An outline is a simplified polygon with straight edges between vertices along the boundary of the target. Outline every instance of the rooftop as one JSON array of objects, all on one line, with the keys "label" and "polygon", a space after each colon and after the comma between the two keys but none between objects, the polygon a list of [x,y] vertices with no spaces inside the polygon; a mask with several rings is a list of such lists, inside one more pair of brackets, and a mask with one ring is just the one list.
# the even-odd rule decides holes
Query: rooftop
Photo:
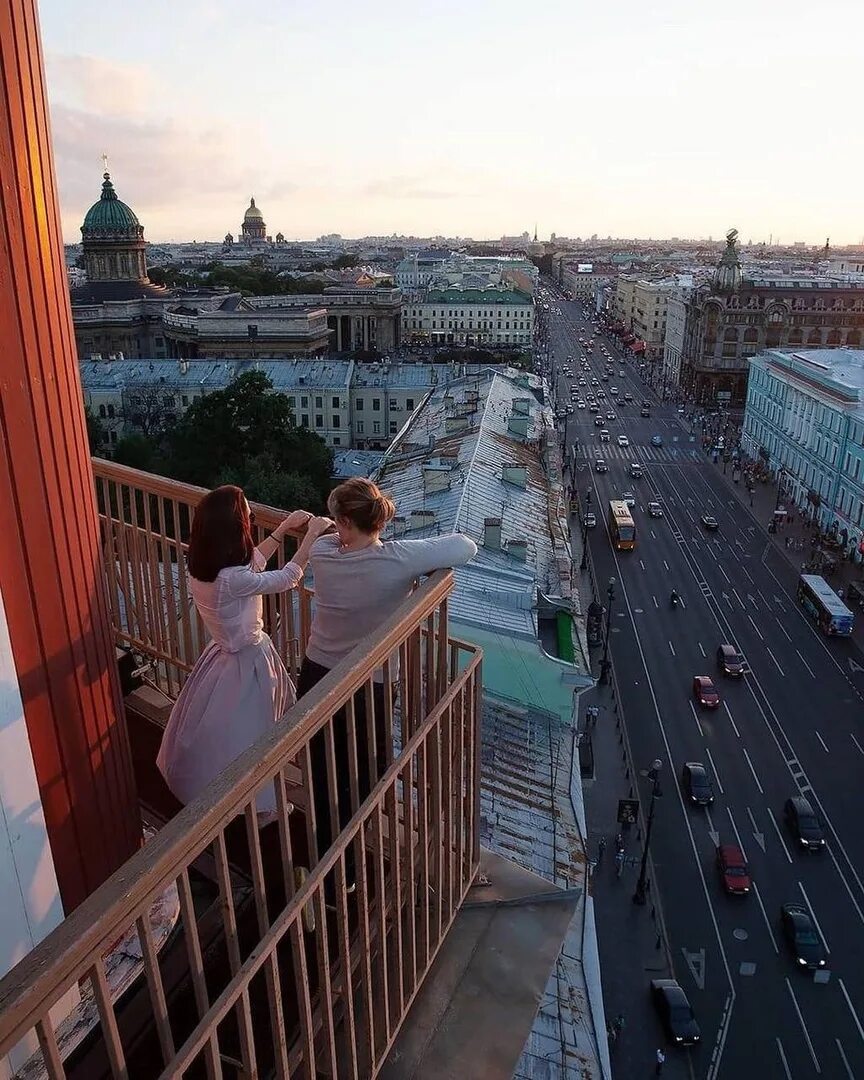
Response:
[{"label": "rooftop", "polygon": [[841,397],[847,407],[857,408],[864,416],[864,350],[844,348],[830,349],[771,350],[752,359],[771,365],[775,370],[779,367],[787,371],[793,376],[800,376],[810,382],[815,382],[827,392]]},{"label": "rooftop", "polygon": [[495,285],[484,289],[463,289],[452,287],[444,290],[432,289],[427,292],[424,297],[424,303],[454,303],[511,304],[531,305],[532,301],[531,297],[518,291],[501,289]]}]

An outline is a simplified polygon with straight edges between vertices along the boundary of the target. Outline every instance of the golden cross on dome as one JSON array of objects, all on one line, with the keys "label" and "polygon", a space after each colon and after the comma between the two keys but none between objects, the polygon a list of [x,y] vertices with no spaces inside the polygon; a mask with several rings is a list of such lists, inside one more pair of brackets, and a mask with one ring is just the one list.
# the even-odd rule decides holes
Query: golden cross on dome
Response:
[{"label": "golden cross on dome", "polygon": [[108,172],[108,155],[103,153],[102,158],[104,170],[106,172]]}]

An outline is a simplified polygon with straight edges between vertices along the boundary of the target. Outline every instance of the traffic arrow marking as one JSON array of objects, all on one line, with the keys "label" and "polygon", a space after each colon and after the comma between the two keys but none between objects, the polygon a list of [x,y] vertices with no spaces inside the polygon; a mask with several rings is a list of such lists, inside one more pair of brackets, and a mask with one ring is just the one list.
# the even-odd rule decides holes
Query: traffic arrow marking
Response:
[{"label": "traffic arrow marking", "polygon": [[848,657],[848,662],[850,669],[852,673],[864,672],[864,668],[852,659]]},{"label": "traffic arrow marking", "polygon": [[714,828],[714,824],[709,810],[706,806],[706,816],[709,827],[709,833],[712,843],[716,849],[719,845],[719,832]]},{"label": "traffic arrow marking", "polygon": [[695,952],[690,952],[686,949],[682,948],[682,953],[696,985],[700,990],[704,990],[705,982],[705,949],[703,948]]},{"label": "traffic arrow marking", "polygon": [[746,811],[751,823],[754,838],[764,854],[766,850],[765,839],[764,834],[758,830],[753,814],[750,808],[747,806]]}]

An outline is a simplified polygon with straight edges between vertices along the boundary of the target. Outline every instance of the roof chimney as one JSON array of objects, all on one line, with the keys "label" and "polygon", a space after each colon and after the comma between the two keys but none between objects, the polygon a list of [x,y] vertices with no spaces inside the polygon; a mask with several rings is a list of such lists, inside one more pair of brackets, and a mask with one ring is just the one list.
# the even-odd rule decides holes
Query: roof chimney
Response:
[{"label": "roof chimney", "polygon": [[528,431],[529,417],[526,415],[518,415],[514,414],[509,417],[508,424],[508,431],[521,436],[527,439]]},{"label": "roof chimney", "polygon": [[527,554],[528,544],[527,540],[521,539],[510,539],[507,544],[508,554],[518,561],[525,562],[527,558]]},{"label": "roof chimney", "polygon": [[501,530],[502,522],[500,518],[489,517],[484,519],[484,546],[488,549],[497,550],[501,550]]},{"label": "roof chimney", "polygon": [[434,511],[428,510],[412,510],[408,523],[408,530],[413,531],[427,528],[435,524],[436,515]]},{"label": "roof chimney", "polygon": [[422,466],[423,485],[424,491],[428,493],[446,490],[449,489],[450,481],[450,466],[428,465]]},{"label": "roof chimney", "polygon": [[[445,418],[445,433],[452,433],[468,429],[469,425],[469,421],[467,417],[463,416],[449,416]],[[527,434],[527,418],[526,421],[526,430],[525,434]]]}]

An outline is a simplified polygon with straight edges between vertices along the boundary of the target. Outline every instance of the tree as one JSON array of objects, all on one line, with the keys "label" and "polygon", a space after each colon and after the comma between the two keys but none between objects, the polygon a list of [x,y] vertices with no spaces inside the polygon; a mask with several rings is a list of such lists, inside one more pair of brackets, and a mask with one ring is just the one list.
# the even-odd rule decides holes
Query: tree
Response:
[{"label": "tree", "polygon": [[140,434],[130,434],[118,440],[114,448],[114,460],[123,465],[149,472],[161,472],[161,461],[158,447],[152,439]]},{"label": "tree", "polygon": [[100,419],[93,414],[89,406],[85,407],[85,416],[89,447],[91,454],[97,454],[106,441],[106,435],[105,428]]},{"label": "tree", "polygon": [[184,481],[209,487],[228,482],[240,484],[251,499],[279,506],[291,502],[293,508],[304,499],[309,509],[322,509],[331,486],[332,456],[321,438],[306,429],[295,427],[288,400],[284,395],[272,392],[272,384],[266,374],[252,371],[239,376],[226,389],[197,398],[166,438],[169,474]]},{"label": "tree", "polygon": [[174,417],[173,397],[167,389],[155,387],[139,387],[133,390],[123,391],[122,398],[122,416],[126,424],[138,429],[145,437],[155,437],[173,423]]}]

